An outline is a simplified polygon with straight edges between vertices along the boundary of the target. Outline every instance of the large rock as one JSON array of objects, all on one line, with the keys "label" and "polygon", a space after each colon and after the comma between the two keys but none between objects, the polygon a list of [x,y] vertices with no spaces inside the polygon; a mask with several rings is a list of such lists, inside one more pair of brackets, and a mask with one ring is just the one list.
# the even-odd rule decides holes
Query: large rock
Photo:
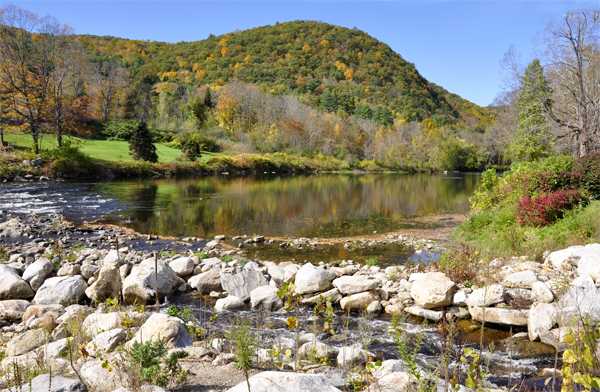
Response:
[{"label": "large rock", "polygon": [[437,322],[441,320],[443,316],[443,311],[437,311],[429,309],[425,309],[418,306],[405,307],[404,311],[410,314],[427,319],[433,321]]},{"label": "large rock", "polygon": [[27,383],[19,387],[15,387],[8,389],[11,392],[21,391],[40,392],[87,392],[87,388],[85,384],[79,380],[73,378],[69,378],[58,375],[43,374],[32,379],[30,383]]},{"label": "large rock", "polygon": [[525,271],[517,272],[509,275],[505,278],[504,283],[505,287],[516,288],[531,289],[532,285],[539,280],[536,275],[532,270],[527,270]]},{"label": "large rock", "polygon": [[366,364],[369,359],[369,353],[365,350],[356,347],[350,346],[340,347],[337,359],[338,366],[349,369]]},{"label": "large rock", "polygon": [[331,346],[320,342],[308,342],[299,347],[299,355],[300,359],[307,359],[327,358],[331,356],[334,352]]},{"label": "large rock", "polygon": [[[269,371],[257,374],[249,379],[250,385],[250,390],[253,392],[315,392],[342,392],[334,387],[321,375],[285,372]],[[245,381],[226,391],[227,392],[248,392],[248,387]]]},{"label": "large rock", "polygon": [[85,318],[82,324],[82,330],[89,336],[95,337],[97,335],[102,332],[122,327],[123,323],[123,320],[125,316],[125,312],[113,312],[109,313],[93,313]]},{"label": "large rock", "polygon": [[276,266],[268,266],[268,272],[271,277],[276,283],[281,285],[286,284],[293,282],[297,273],[299,269],[298,265],[290,263],[282,263]]},{"label": "large rock", "polygon": [[468,306],[483,307],[490,306],[502,302],[504,298],[505,289],[503,285],[499,284],[493,284],[488,286],[476,289],[467,297],[466,303]]},{"label": "large rock", "polygon": [[221,273],[220,269],[211,269],[210,271],[204,272],[192,277],[188,281],[188,285],[193,289],[197,289],[200,293],[207,294],[213,291],[222,291],[221,278]]},{"label": "large rock", "polygon": [[0,264],[0,300],[17,299],[29,299],[34,297],[34,292],[29,284],[19,276],[15,270],[8,266]]},{"label": "large rock", "polygon": [[532,284],[532,292],[538,302],[550,303],[555,299],[554,295],[546,283],[539,281]]},{"label": "large rock", "polygon": [[95,338],[86,345],[86,349],[91,357],[97,357],[97,354],[100,353],[104,355],[113,350],[119,345],[123,343],[127,340],[127,333],[123,329],[118,328],[98,334]]},{"label": "large rock", "polygon": [[221,311],[230,310],[236,310],[244,308],[246,306],[244,302],[240,298],[233,296],[227,296],[229,297],[218,299],[214,307],[217,312]]},{"label": "large rock", "polygon": [[300,268],[297,273],[295,279],[296,292],[299,294],[307,294],[325,290],[329,288],[332,280],[338,276],[332,271],[314,267],[311,263],[307,263]]},{"label": "large rock", "polygon": [[283,302],[281,298],[277,297],[278,288],[268,285],[258,287],[251,291],[250,295],[250,299],[251,307],[255,309],[259,308],[270,311],[276,311],[282,308]]},{"label": "large rock", "polygon": [[26,300],[5,300],[0,302],[0,318],[5,320],[12,321],[20,320],[27,309],[32,304]]},{"label": "large rock", "polygon": [[502,308],[485,308],[474,306],[469,306],[468,309],[473,319],[480,322],[484,322],[485,317],[485,322],[508,325],[523,326],[527,325],[528,319],[528,311],[522,310],[517,310]]},{"label": "large rock", "polygon": [[158,283],[158,293],[160,297],[170,294],[178,287],[179,279],[177,275],[169,265],[161,261],[158,262],[158,279],[154,269],[155,263],[154,258],[149,258],[134,266],[130,274],[123,282],[123,293],[124,301],[128,304],[136,303],[139,305],[145,305],[151,300],[156,300],[156,289]]},{"label": "large rock", "polygon": [[545,264],[560,269],[569,269],[573,267],[577,267],[580,260],[585,254],[593,254],[597,255],[600,254],[600,244],[591,244],[584,246],[575,246],[551,253],[545,260]]},{"label": "large rock", "polygon": [[438,272],[433,272],[427,274],[413,283],[410,293],[416,304],[421,307],[427,309],[451,305],[452,299],[456,289],[455,283],[448,279],[444,273]]},{"label": "large rock", "polygon": [[50,358],[54,359],[59,358],[64,355],[68,352],[68,339],[64,338],[43,345],[36,350],[39,357],[46,358]]},{"label": "large rock", "polygon": [[370,385],[366,390],[366,392],[394,392],[416,390],[416,385],[417,381],[415,377],[406,372],[394,372],[388,374],[377,380],[377,382]]},{"label": "large rock", "polygon": [[187,257],[180,257],[170,262],[169,265],[173,270],[179,277],[183,277],[192,274],[195,268],[195,264],[191,258]]},{"label": "large rock", "polygon": [[540,340],[544,343],[553,347],[560,353],[565,351],[568,347],[564,339],[573,330],[569,327],[560,327],[540,334]]},{"label": "large rock", "polygon": [[104,258],[99,264],[100,268],[101,267],[105,265],[114,265],[119,266],[123,263],[123,259],[115,249],[113,249],[108,252],[108,253]]},{"label": "large rock", "polygon": [[306,298],[301,301],[303,305],[311,306],[317,304],[321,300],[324,304],[329,298],[332,304],[338,304],[342,298],[341,294],[337,288],[334,288],[330,290],[322,293],[319,293],[311,297]]},{"label": "large rock", "polygon": [[122,373],[118,366],[111,365],[107,368],[103,367],[104,360],[96,359],[92,359],[84,363],[80,370],[80,374],[85,382],[92,390],[99,391],[113,391],[119,388],[123,387],[127,388],[132,386],[128,375]]},{"label": "large rock", "polygon": [[227,268],[220,271],[221,283],[222,288],[230,294],[237,297],[246,302],[250,297],[250,292],[258,287],[267,285],[268,283],[265,277],[259,271],[246,269],[242,267],[237,267],[233,268]]},{"label": "large rock", "polygon": [[579,319],[588,317],[592,326],[600,322],[600,290],[594,287],[589,287],[585,288],[579,287],[572,287],[558,302],[557,306],[560,311],[558,322],[561,327],[567,327],[573,325],[573,320],[579,317]]},{"label": "large rock", "polygon": [[30,318],[34,317],[41,318],[49,316],[58,323],[60,318],[65,312],[65,307],[61,305],[57,304],[52,304],[50,305],[35,305],[29,306],[25,312],[22,317],[22,322],[27,322]]},{"label": "large rock", "polygon": [[578,268],[577,270],[580,276],[587,275],[591,276],[595,280],[600,279],[600,252],[596,253],[591,253],[585,254],[579,259]]},{"label": "large rock", "polygon": [[86,296],[95,302],[102,302],[109,298],[118,298],[120,293],[120,281],[121,283],[119,267],[115,264],[105,264],[100,270],[98,278],[94,283],[85,290]]},{"label": "large rock", "polygon": [[77,275],[78,276],[66,276],[47,279],[44,283],[38,290],[32,302],[34,304],[60,304],[66,306],[77,303],[83,298],[87,284],[81,276]]},{"label": "large rock", "polygon": [[528,334],[531,341],[538,339],[540,335],[552,329],[557,322],[558,310],[554,304],[538,303],[533,305],[529,311],[528,318]]},{"label": "large rock", "polygon": [[192,346],[192,340],[187,327],[181,319],[163,314],[155,313],[144,323],[131,340],[127,344],[129,348],[133,342],[144,343],[148,341],[164,340],[167,345],[172,348],[180,348]]},{"label": "large rock", "polygon": [[6,351],[9,356],[18,356],[29,352],[47,342],[50,338],[47,331],[41,328],[28,331],[11,339],[6,345]]},{"label": "large rock", "polygon": [[33,290],[37,290],[41,285],[49,274],[53,271],[54,266],[52,262],[46,258],[40,258],[28,266],[25,270],[22,277],[24,280],[30,284]]},{"label": "large rock", "polygon": [[342,310],[365,310],[369,304],[375,301],[379,301],[379,297],[374,290],[369,290],[371,291],[351,295],[347,297],[341,298],[340,305]]},{"label": "large rock", "polygon": [[377,280],[371,278],[365,275],[356,275],[352,276],[343,276],[332,281],[333,286],[337,288],[342,294],[347,295],[359,293],[367,291],[372,289],[376,289],[378,286]]}]

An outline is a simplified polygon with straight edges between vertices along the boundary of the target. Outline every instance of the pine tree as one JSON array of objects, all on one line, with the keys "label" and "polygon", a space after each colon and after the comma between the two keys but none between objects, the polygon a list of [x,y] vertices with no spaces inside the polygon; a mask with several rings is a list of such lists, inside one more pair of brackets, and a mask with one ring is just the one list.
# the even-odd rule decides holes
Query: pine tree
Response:
[{"label": "pine tree", "polygon": [[146,122],[142,121],[138,125],[132,137],[129,142],[130,155],[136,160],[148,161],[153,163],[158,161],[158,156],[156,152],[156,147],[153,143],[151,134],[149,130]]},{"label": "pine tree", "polygon": [[365,119],[369,119],[373,117],[373,113],[370,107],[367,103],[359,103],[356,107],[354,113],[357,117]]},{"label": "pine tree", "polygon": [[210,110],[214,109],[215,108],[215,104],[213,100],[212,99],[212,94],[210,88],[211,87],[207,87],[204,100],[204,106]]},{"label": "pine tree", "polygon": [[384,126],[393,125],[393,118],[392,114],[386,106],[377,106],[373,112],[373,116],[372,117],[376,124]]},{"label": "pine tree", "polygon": [[334,112],[337,110],[337,104],[336,99],[335,92],[328,89],[323,92],[320,98],[320,102],[322,107],[327,110]]},{"label": "pine tree", "polygon": [[548,123],[545,116],[546,109],[550,107],[552,102],[550,97],[552,92],[549,82],[544,75],[544,71],[539,59],[535,58],[527,67],[521,80],[521,89],[517,98],[517,104],[519,111],[518,127],[513,138],[511,145],[511,149],[517,158],[523,157],[530,161],[535,161],[548,156],[551,149],[552,138],[549,131]]}]

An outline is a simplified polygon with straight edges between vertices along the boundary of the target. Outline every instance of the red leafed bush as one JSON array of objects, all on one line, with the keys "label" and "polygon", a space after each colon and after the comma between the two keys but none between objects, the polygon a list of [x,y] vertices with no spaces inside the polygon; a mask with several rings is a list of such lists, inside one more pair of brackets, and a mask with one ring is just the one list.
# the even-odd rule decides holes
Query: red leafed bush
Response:
[{"label": "red leafed bush", "polygon": [[563,217],[564,212],[572,209],[585,201],[585,198],[580,190],[562,190],[549,194],[544,194],[536,198],[524,197],[517,207],[516,214],[516,218],[520,225],[525,226],[531,226],[540,227],[552,224]]}]

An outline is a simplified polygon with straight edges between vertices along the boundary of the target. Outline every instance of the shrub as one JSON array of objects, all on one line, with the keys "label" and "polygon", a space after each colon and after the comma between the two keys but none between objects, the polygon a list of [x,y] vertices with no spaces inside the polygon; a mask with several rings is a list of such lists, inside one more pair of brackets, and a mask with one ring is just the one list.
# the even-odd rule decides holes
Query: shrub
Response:
[{"label": "shrub", "polygon": [[138,126],[138,122],[135,120],[116,119],[107,121],[103,126],[102,131],[102,135],[109,140],[118,140],[129,141],[133,136]]},{"label": "shrub", "polygon": [[600,199],[600,153],[595,153],[580,158],[576,160],[573,166],[573,172],[577,173],[580,177],[580,187],[589,192],[590,196],[596,199]]},{"label": "shrub", "polygon": [[530,176],[526,184],[526,194],[529,196],[538,196],[536,195],[551,193],[560,190],[571,190],[578,189],[581,181],[581,174],[573,171],[544,171]]},{"label": "shrub", "polygon": [[163,339],[155,341],[148,341],[142,344],[136,341],[132,345],[129,355],[131,357],[130,366],[135,367],[134,372],[142,379],[136,381],[148,381],[150,384],[165,387],[170,383],[182,383],[186,381],[186,372],[177,363],[178,358],[184,357],[180,353],[174,352],[167,356],[168,349]]},{"label": "shrub", "polygon": [[221,157],[223,156],[219,157],[214,157],[210,159],[207,163],[207,166],[208,164],[210,170],[217,172],[229,170],[233,168],[234,168],[234,162],[232,158],[226,157]]},{"label": "shrub", "polygon": [[259,155],[253,154],[243,154],[235,157],[234,162],[235,166],[243,170],[259,171],[260,172],[268,171],[269,172],[278,170],[277,166],[274,162],[269,159]]},{"label": "shrub", "polygon": [[73,145],[69,140],[64,140],[62,147],[55,149],[50,153],[53,160],[53,167],[55,172],[82,175],[91,175],[95,173],[95,166],[89,157],[78,149],[77,146]]},{"label": "shrub", "polygon": [[531,226],[540,227],[552,224],[563,217],[564,212],[585,203],[586,199],[581,191],[577,190],[562,190],[549,194],[544,194],[535,198],[526,196],[517,207],[516,214],[516,218],[519,224],[523,226]]}]

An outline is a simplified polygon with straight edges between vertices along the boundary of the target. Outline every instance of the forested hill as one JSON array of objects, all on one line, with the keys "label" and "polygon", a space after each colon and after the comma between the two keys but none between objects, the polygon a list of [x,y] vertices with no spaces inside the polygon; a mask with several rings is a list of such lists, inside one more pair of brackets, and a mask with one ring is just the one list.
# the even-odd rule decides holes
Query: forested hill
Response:
[{"label": "forested hill", "polygon": [[412,64],[393,51],[388,45],[355,28],[351,29],[313,21],[294,21],[229,33],[193,42],[182,42],[174,44],[85,35],[78,36],[80,41],[96,60],[113,58],[127,68],[136,82],[149,75],[164,89],[176,89],[180,86],[222,85],[234,80],[258,85],[276,95],[292,94],[299,96],[303,102],[338,113],[354,114],[364,118],[385,117],[378,122],[391,121],[392,117],[412,121],[420,121],[430,117],[439,124],[460,122],[468,128],[482,127],[492,122],[493,113],[467,101],[426,80]]}]

